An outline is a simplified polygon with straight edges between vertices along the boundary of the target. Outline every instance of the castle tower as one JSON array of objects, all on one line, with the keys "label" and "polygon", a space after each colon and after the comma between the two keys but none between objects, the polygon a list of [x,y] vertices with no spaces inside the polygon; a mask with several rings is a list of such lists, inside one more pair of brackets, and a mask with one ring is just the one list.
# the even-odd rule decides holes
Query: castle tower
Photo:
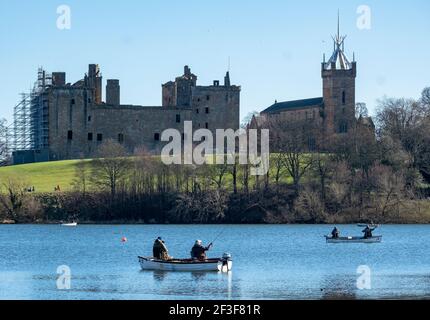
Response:
[{"label": "castle tower", "polygon": [[88,86],[94,90],[94,103],[97,104],[101,104],[102,102],[102,78],[99,66],[96,64],[90,64],[89,67],[88,74],[87,79],[88,77]]},{"label": "castle tower", "polygon": [[356,61],[350,62],[344,52],[344,43],[346,36],[340,36],[339,18],[338,16],[338,29],[336,37],[333,37],[334,45],[333,54],[327,63],[324,58],[322,65],[323,93],[325,117],[324,123],[327,136],[338,133],[346,133],[352,125],[355,118],[355,90],[356,68]]}]

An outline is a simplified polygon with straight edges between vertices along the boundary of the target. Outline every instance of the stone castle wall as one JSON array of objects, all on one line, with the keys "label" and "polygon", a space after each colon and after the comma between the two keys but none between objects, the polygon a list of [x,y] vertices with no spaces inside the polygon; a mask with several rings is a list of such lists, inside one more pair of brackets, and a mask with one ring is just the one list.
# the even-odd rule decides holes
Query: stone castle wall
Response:
[{"label": "stone castle wall", "polygon": [[[240,86],[190,86],[190,91],[182,90],[187,96],[180,97],[181,106],[176,106],[175,98],[182,93],[175,90],[175,81],[163,86],[163,106],[151,107],[127,105],[114,105],[119,99],[119,84],[116,80],[108,82],[114,91],[109,96],[110,104],[96,102],[99,97],[100,91],[86,85],[82,81],[72,86],[55,86],[49,89],[48,99],[49,109],[49,150],[51,160],[73,159],[94,156],[99,145],[104,141],[110,139],[120,142],[131,154],[138,148],[142,148],[149,152],[159,152],[164,144],[160,141],[162,132],[167,129],[173,128],[183,133],[184,127],[184,121],[192,121],[194,130],[206,127],[215,133],[215,129],[232,129],[237,130],[239,126],[240,98]],[[186,79],[181,78],[180,85],[186,87],[190,84]]]}]

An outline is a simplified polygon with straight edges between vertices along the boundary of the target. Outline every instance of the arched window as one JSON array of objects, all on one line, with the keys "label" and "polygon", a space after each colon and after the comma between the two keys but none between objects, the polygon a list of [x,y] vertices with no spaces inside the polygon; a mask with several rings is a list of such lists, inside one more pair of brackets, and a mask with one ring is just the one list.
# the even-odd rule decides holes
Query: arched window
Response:
[{"label": "arched window", "polygon": [[345,105],[346,103],[346,94],[344,90],[342,93],[342,104]]}]

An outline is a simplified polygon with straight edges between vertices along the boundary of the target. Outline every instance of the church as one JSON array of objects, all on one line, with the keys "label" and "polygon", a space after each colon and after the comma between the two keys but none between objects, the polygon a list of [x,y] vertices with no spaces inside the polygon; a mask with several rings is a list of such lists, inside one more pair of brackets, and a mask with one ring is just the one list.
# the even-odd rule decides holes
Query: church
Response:
[{"label": "church", "polygon": [[[329,137],[334,135],[347,133],[356,122],[355,111],[356,102],[355,93],[355,82],[357,74],[357,64],[355,60],[355,55],[351,63],[345,53],[345,36],[340,35],[338,21],[338,30],[337,35],[333,38],[334,44],[333,53],[327,62],[325,56],[321,65],[322,87],[322,97],[311,98],[292,101],[276,102],[272,105],[261,112],[259,116],[253,118],[251,126],[260,126],[266,121],[274,118],[286,123],[294,121],[295,122],[308,120],[318,124],[325,137]],[[373,126],[371,119],[360,119],[360,120]]]}]

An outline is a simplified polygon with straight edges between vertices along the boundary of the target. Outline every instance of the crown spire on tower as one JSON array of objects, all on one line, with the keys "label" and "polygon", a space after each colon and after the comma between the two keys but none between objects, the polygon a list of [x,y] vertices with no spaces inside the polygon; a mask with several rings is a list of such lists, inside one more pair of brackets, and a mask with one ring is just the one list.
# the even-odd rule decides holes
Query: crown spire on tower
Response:
[{"label": "crown spire on tower", "polygon": [[331,57],[327,63],[325,63],[325,69],[350,70],[352,66],[344,52],[344,42],[347,36],[342,36],[340,32],[340,13],[338,10],[337,29],[337,35],[332,37],[333,38],[334,46],[333,53]]}]

